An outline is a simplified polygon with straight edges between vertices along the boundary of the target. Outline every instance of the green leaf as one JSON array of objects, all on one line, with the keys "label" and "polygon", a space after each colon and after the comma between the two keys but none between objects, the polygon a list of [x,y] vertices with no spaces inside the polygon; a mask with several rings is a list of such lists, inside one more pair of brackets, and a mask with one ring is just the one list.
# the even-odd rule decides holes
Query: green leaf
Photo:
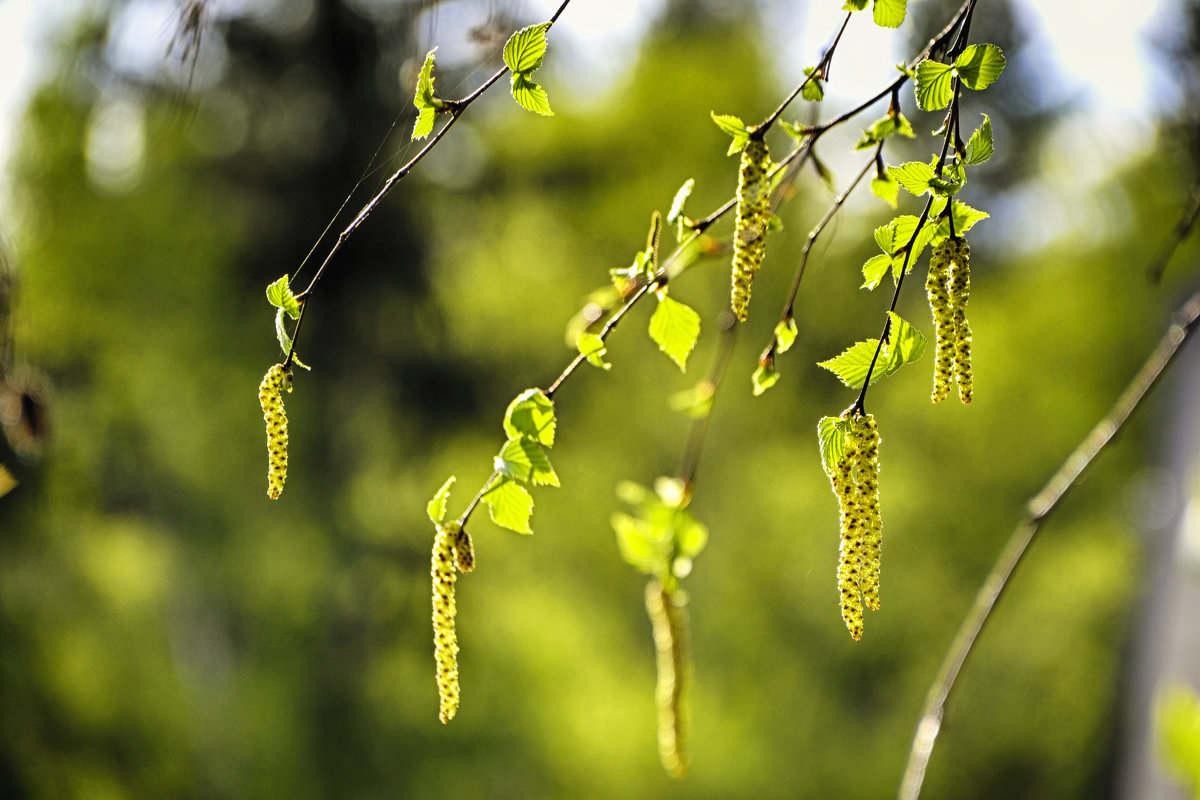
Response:
[{"label": "green leaf", "polygon": [[923,162],[909,162],[898,166],[888,166],[887,171],[889,176],[914,196],[920,196],[929,191],[931,182],[935,176],[934,168]]},{"label": "green leaf", "polygon": [[445,519],[446,505],[451,489],[456,479],[456,476],[450,476],[429,502],[427,506],[427,512],[430,519],[435,525],[441,525]]},{"label": "green leaf", "polygon": [[700,331],[700,315],[688,306],[660,292],[658,305],[649,322],[649,334],[661,350],[673,360],[686,373],[686,362],[697,341]]},{"label": "green leaf", "polygon": [[842,9],[848,11],[860,11],[865,9],[868,4],[868,0],[847,0]]},{"label": "green leaf", "polygon": [[411,136],[411,140],[416,140],[425,138],[432,132],[437,111],[431,107],[425,107],[419,111],[416,118]]},{"label": "green leaf", "polygon": [[[812,102],[818,102],[824,99],[824,90],[820,75],[807,82],[802,89],[802,99]],[[809,67],[804,69],[805,76],[812,76],[816,68]]]},{"label": "green leaf", "polygon": [[778,382],[780,375],[776,370],[774,366],[773,359],[771,362],[766,364],[760,363],[752,376],[753,395],[758,397],[771,388]]},{"label": "green leaf", "polygon": [[925,58],[917,67],[915,85],[915,93],[918,107],[927,111],[945,108],[951,101],[953,94],[953,66]]},{"label": "green leaf", "polygon": [[560,486],[559,478],[552,466],[544,449],[537,442],[523,438],[512,438],[506,442],[494,460],[494,470],[521,483],[530,483],[537,485]]},{"label": "green leaf", "polygon": [[861,288],[873,290],[877,287],[892,266],[893,256],[886,254],[881,254],[873,257],[866,262],[863,267],[864,283]]},{"label": "green leaf", "polygon": [[[954,223],[954,231],[957,235],[961,235],[968,231],[978,222],[989,217],[988,213],[978,210],[954,199],[951,211]],[[935,245],[950,235],[950,225],[948,220],[942,220],[937,227],[935,233],[930,242]],[[946,199],[938,198],[934,203],[931,209],[931,216],[936,217],[940,216],[945,207]]]},{"label": "green leaf", "polygon": [[849,428],[849,421],[840,418],[825,416],[818,422],[818,437],[823,467],[831,472],[844,457],[845,438]]},{"label": "green leaf", "polygon": [[695,520],[689,512],[682,509],[676,513],[675,528],[675,549],[677,558],[694,558],[700,554],[708,542],[708,530],[706,526]]},{"label": "green leaf", "polygon": [[873,9],[873,16],[875,24],[881,27],[896,28],[905,20],[907,0],[874,0]]},{"label": "green leaf", "polygon": [[590,364],[604,370],[611,369],[612,364],[605,361],[603,357],[606,352],[606,347],[603,341],[598,335],[581,330],[577,337],[577,348]]},{"label": "green leaf", "polygon": [[[911,252],[906,261],[909,272],[918,260],[925,246],[929,244],[934,235],[935,227],[928,220],[918,236],[913,240],[918,218],[912,215],[902,215],[893,219],[886,225],[876,229],[874,233],[876,241],[884,252],[892,256],[891,260],[893,277],[898,279],[905,264],[906,255],[904,248],[912,241]],[[881,263],[871,258],[864,267],[864,276],[868,282],[863,287],[873,289],[877,284],[869,285],[876,271],[882,269]],[[883,278],[880,272],[878,279]]]},{"label": "green leaf", "polygon": [[966,179],[965,169],[956,159],[944,165],[940,175],[935,171],[936,157],[933,157],[929,166],[935,172],[929,182],[929,190],[932,195],[938,197],[947,197],[956,193],[965,185]]},{"label": "green leaf", "polygon": [[437,111],[437,107],[433,88],[433,78],[432,73],[434,65],[434,56],[436,47],[428,52],[423,65],[419,73],[414,99],[414,105],[419,111],[430,107]]},{"label": "green leaf", "polygon": [[972,90],[982,90],[995,81],[1003,71],[1006,61],[1000,48],[991,44],[968,45],[954,64],[963,85]]},{"label": "green leaf", "polygon": [[550,21],[523,28],[512,35],[506,43],[503,50],[504,64],[515,74],[528,74],[541,67],[547,48],[546,34],[551,25]]},{"label": "green leaf", "polygon": [[882,176],[877,176],[872,178],[870,185],[871,190],[874,195],[895,209],[898,204],[898,194],[900,187],[899,183],[892,179],[889,175],[885,174]]},{"label": "green leaf", "polygon": [[[906,364],[918,359],[924,352],[926,340],[922,334],[893,312],[889,312],[890,325],[888,340],[880,351],[877,363],[871,373],[871,384],[893,373]],[[860,389],[871,366],[879,340],[872,339],[854,344],[841,354],[818,365],[830,371],[851,389]]]},{"label": "green leaf", "polygon": [[684,206],[695,186],[695,179],[688,179],[680,188],[675,195],[666,220],[668,225],[673,224],[683,216]]},{"label": "green leaf", "polygon": [[494,481],[480,499],[488,505],[491,518],[498,525],[519,533],[532,534],[529,522],[532,514],[533,499],[526,489],[505,475]]},{"label": "green leaf", "polygon": [[786,319],[777,324],[774,333],[776,344],[776,353],[781,354],[786,352],[793,346],[798,334],[798,328],[794,318],[790,314]]},{"label": "green leaf", "polygon": [[856,150],[866,149],[874,146],[888,137],[894,135],[900,135],[910,138],[915,138],[915,134],[909,121],[899,111],[889,113],[873,123],[871,127],[863,130],[863,135],[855,146]]},{"label": "green leaf", "polygon": [[527,74],[521,73],[514,73],[511,79],[511,87],[512,95],[518,104],[524,108],[544,116],[553,116],[554,114],[550,107],[547,94],[544,88],[529,78]]},{"label": "green leaf", "polygon": [[534,388],[520,393],[510,404],[505,414],[504,429],[509,438],[526,438],[549,447],[554,445],[556,422],[553,402],[540,389]]},{"label": "green leaf", "polygon": [[748,142],[749,132],[745,124],[739,117],[731,115],[719,115],[714,112],[710,111],[710,116],[720,129],[733,138],[726,155],[733,155],[741,152]]},{"label": "green leaf", "polygon": [[803,142],[810,137],[812,133],[812,129],[799,123],[790,123],[781,119],[779,123],[782,128],[789,136],[798,141]]},{"label": "green leaf", "polygon": [[987,114],[983,114],[984,121],[974,132],[968,141],[964,161],[968,165],[980,164],[989,160],[993,154],[994,150],[991,122]]},{"label": "green leaf", "polygon": [[281,278],[269,285],[266,290],[266,296],[270,305],[284,310],[293,319],[298,319],[300,315],[300,306],[289,285],[289,276],[285,274]]}]

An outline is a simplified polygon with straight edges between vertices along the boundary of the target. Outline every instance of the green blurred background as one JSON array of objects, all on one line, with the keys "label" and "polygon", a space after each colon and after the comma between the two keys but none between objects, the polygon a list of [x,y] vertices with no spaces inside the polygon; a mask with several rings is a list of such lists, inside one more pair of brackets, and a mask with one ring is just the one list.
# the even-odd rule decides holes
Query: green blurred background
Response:
[{"label": "green blurred background", "polygon": [[[278,353],[263,287],[295,269],[369,163],[352,210],[408,155],[412,80],[426,49],[440,42],[437,89],[459,97],[494,69],[505,36],[540,17],[519,2],[218,2],[193,71],[162,54],[173,30],[150,26],[156,60],[130,57],[148,2],[82,3],[53,29],[49,70],[29,103],[9,172],[6,228],[17,285],[13,365],[35,365],[50,381],[51,432],[39,459],[6,461],[21,485],[0,500],[0,796],[7,798],[763,797],[874,798],[894,795],[926,688],[979,584],[1032,494],[1113,401],[1196,280],[1196,245],[1187,243],[1157,287],[1143,270],[1179,215],[1195,168],[1193,3],[1163,55],[1174,59],[1174,103],[1138,123],[1116,158],[1104,127],[1078,115],[1080,100],[1050,93],[1039,53],[1007,2],[981,2],[973,36],[1002,45],[1010,61],[1003,79],[966,108],[993,116],[999,150],[962,196],[994,216],[973,233],[976,402],[929,406],[930,356],[870,392],[883,437],[884,604],[855,644],[839,620],[836,589],[837,507],[817,455],[815,423],[855,397],[814,363],[878,333],[891,290],[859,291],[859,270],[890,210],[861,189],[817,246],[798,299],[799,343],[778,362],[784,378],[762,398],[751,397],[749,376],[773,326],[805,238],[834,195],[807,172],[785,206],[712,419],[692,509],[712,535],[688,580],[695,670],[691,776],[679,783],[662,773],[655,748],[654,657],[639,575],[620,560],[609,521],[619,480],[648,484],[678,464],[689,421],[666,407],[669,394],[693,386],[713,360],[729,285],[726,259],[704,261],[671,287],[706,323],[686,377],[645,336],[648,308],[638,308],[609,341],[610,372],[581,371],[556,395],[560,434],[552,455],[563,488],[537,490],[532,539],[472,518],[479,568],[458,582],[463,707],[450,726],[438,724],[430,625],[428,497],[455,473],[454,515],[490,473],[505,405],[524,387],[549,384],[571,356],[562,332],[588,296],[642,247],[647,220],[689,176],[698,181],[689,209],[701,215],[733,194],[737,172],[709,110],[760,120],[819,55],[782,48],[768,30],[797,3],[728,4],[681,0],[650,6],[645,26],[596,68],[554,37],[542,77],[558,115],[547,120],[519,110],[498,85],[352,237],[320,286],[307,319],[291,419],[291,473],[281,501],[266,500],[263,424],[254,389]],[[1170,381],[1056,514],[1015,579],[964,676],[927,776],[929,798],[1091,798],[1112,796],[1153,546],[1184,493],[1163,469],[1177,428]],[[916,53],[953,7],[933,0],[914,5],[899,52]],[[860,162],[848,147],[882,107],[821,147],[843,188]],[[901,296],[900,314],[932,333],[919,282]],[[929,137],[888,150],[891,162],[929,157]],[[905,105],[921,133],[940,121],[914,111]],[[880,87],[894,76],[886,54],[876,66]],[[818,119],[850,106],[827,102]]]}]

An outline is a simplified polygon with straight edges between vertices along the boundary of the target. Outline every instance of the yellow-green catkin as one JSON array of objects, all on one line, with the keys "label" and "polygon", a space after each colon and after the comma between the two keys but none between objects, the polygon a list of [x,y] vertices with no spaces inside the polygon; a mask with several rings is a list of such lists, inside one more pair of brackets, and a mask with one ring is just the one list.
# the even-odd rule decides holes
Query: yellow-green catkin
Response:
[{"label": "yellow-green catkin", "polygon": [[288,461],[288,424],[282,397],[282,390],[292,391],[292,374],[285,370],[282,364],[276,364],[269,369],[259,386],[259,398],[266,425],[268,449],[268,496],[272,499],[277,499],[281,494],[286,480]]},{"label": "yellow-green catkin", "polygon": [[965,405],[972,401],[973,384],[971,368],[971,330],[966,315],[970,291],[970,247],[965,239],[950,239],[959,243],[951,259],[949,282],[949,293],[956,333],[954,362],[955,376],[958,383],[960,399]]},{"label": "yellow-green catkin", "polygon": [[741,153],[737,194],[737,217],[733,245],[731,307],[740,322],[747,319],[752,283],[765,255],[765,238],[771,217],[770,196],[767,176],[772,166],[768,147],[761,138],[751,137]]},{"label": "yellow-green catkin", "polygon": [[645,596],[646,609],[651,622],[656,651],[657,672],[656,703],[658,711],[658,741],[661,764],[671,777],[680,778],[685,777],[688,767],[687,745],[688,723],[686,702],[690,675],[687,634],[687,617],[683,602],[682,592],[668,593],[658,581],[652,579],[647,586]]},{"label": "yellow-green catkin", "polygon": [[858,485],[860,502],[863,510],[864,538],[863,566],[860,578],[860,585],[867,608],[877,610],[881,607],[879,598],[882,531],[879,497],[879,446],[880,438],[877,423],[873,415],[867,414],[854,420],[859,452]]},{"label": "yellow-green catkin", "polygon": [[853,639],[859,640],[863,632],[863,610],[862,591],[860,585],[865,546],[864,522],[859,493],[855,477],[855,469],[858,462],[858,438],[853,435],[853,420],[851,431],[845,438],[843,456],[831,470],[826,468],[835,492],[839,500],[840,512],[840,532],[839,561],[837,575],[842,618]]},{"label": "yellow-green catkin", "polygon": [[955,355],[956,327],[948,287],[951,260],[952,240],[948,239],[936,245],[931,256],[926,284],[927,294],[935,327],[936,341],[936,351],[934,373],[934,384],[931,399],[934,404],[939,403],[949,395]]},{"label": "yellow-green catkin", "polygon": [[841,416],[847,423],[841,459],[827,472],[840,505],[840,535],[838,585],[842,617],[853,639],[858,640],[862,637],[864,608],[879,610],[880,563],[882,532],[878,490],[879,460],[878,456],[880,436],[874,415],[857,413],[848,410]]},{"label": "yellow-green catkin", "polygon": [[442,723],[448,723],[454,716],[458,708],[460,696],[457,660],[458,647],[455,627],[456,607],[455,597],[456,569],[455,537],[458,532],[456,522],[448,526],[439,526],[435,538],[432,554],[431,576],[432,580],[432,615],[437,681],[440,707],[439,718]]}]

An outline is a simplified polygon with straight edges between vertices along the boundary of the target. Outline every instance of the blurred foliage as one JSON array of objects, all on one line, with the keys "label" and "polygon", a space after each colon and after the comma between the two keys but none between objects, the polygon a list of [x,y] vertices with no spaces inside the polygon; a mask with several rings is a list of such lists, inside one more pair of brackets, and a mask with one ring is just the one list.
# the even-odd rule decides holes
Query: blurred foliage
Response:
[{"label": "blurred foliage", "polygon": [[[263,287],[299,263],[413,92],[378,77],[425,52],[407,33],[428,5],[322,1],[296,26],[253,17],[220,20],[226,72],[195,87],[194,103],[109,65],[108,16],[92,15],[62,39],[58,70],[31,101],[14,169],[20,297],[15,330],[21,355],[53,376],[56,429],[42,466],[0,505],[0,795],[13,798],[742,797],[876,798],[894,793],[926,686],[985,572],[1033,491],[1103,412],[1160,333],[1167,309],[1191,276],[1170,270],[1166,289],[1139,280],[1145,238],[1166,233],[1185,177],[1151,154],[1095,191],[1096,230],[1059,239],[1040,252],[974,249],[975,402],[969,408],[929,406],[929,359],[873,388],[868,402],[882,429],[883,604],[859,644],[847,637],[836,608],[837,506],[820,466],[815,423],[854,398],[815,363],[880,329],[887,297],[858,290],[873,227],[891,215],[863,190],[813,257],[797,306],[798,337],[771,392],[752,398],[749,379],[809,230],[833,198],[816,175],[804,175],[772,241],[714,418],[690,510],[711,535],[688,580],[694,661],[692,775],[681,784],[663,775],[655,749],[654,654],[639,575],[622,562],[610,524],[618,481],[653,482],[679,459],[688,419],[667,409],[667,397],[694,384],[714,355],[716,318],[728,299],[728,260],[704,261],[670,286],[706,323],[684,377],[644,333],[650,307],[637,308],[607,342],[611,371],[581,370],[556,397],[558,490],[539,492],[531,539],[472,520],[478,568],[457,585],[463,705],[451,726],[438,724],[431,636],[427,499],[451,472],[460,480],[450,512],[489,476],[507,400],[528,386],[548,383],[572,355],[561,331],[587,295],[642,247],[646,216],[694,176],[693,209],[714,208],[734,193],[737,168],[708,112],[760,116],[787,90],[756,42],[751,14],[734,24],[676,1],[642,46],[635,68],[594,105],[573,101],[556,68],[556,41],[539,76],[556,99],[553,120],[522,112],[498,89],[351,239],[315,295],[305,330],[305,372],[288,399],[292,473],[281,501],[265,499],[266,458],[255,386],[279,352]],[[928,775],[928,797],[1094,798],[1109,776],[1119,664],[1140,565],[1126,496],[1161,427],[1151,408],[1073,493],[1019,572],[965,673]],[[145,132],[133,172],[97,153],[100,122],[117,114]],[[928,332],[924,299],[915,287],[896,310]],[[1014,155],[999,131],[1026,123],[996,110],[998,154]]]}]

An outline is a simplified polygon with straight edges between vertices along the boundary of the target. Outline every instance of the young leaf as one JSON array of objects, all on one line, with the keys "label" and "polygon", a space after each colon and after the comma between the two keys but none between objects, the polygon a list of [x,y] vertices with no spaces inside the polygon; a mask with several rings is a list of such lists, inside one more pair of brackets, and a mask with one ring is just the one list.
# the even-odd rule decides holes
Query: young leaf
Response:
[{"label": "young leaf", "polygon": [[[954,199],[951,212],[953,216],[954,232],[960,236],[968,231],[978,222],[989,217],[988,213],[978,210]],[[943,219],[939,224],[930,243],[935,245],[950,235],[950,226],[948,220]],[[931,217],[935,218],[939,217],[945,208],[946,200],[940,197],[934,203],[931,209]]]},{"label": "young leaf", "polygon": [[846,0],[846,2],[842,8],[842,10],[851,11],[859,11],[864,10],[867,6],[869,0]]},{"label": "young leaf", "polygon": [[1003,71],[1006,61],[999,47],[991,44],[968,45],[954,64],[963,85],[972,90],[982,90],[995,81]]},{"label": "young leaf", "polygon": [[414,127],[410,138],[414,141],[425,138],[432,132],[437,111],[431,106],[420,109],[414,123]]},{"label": "young leaf", "polygon": [[529,524],[533,506],[533,499],[526,489],[505,475],[495,481],[482,496],[482,501],[488,505],[492,520],[498,525],[519,533],[533,534]]},{"label": "young leaf", "polygon": [[[823,73],[814,77],[805,84],[802,90],[802,99],[812,102],[818,102],[824,99],[824,90],[821,78]],[[809,67],[804,69],[805,76],[812,76],[816,68]]]},{"label": "young leaf", "polygon": [[733,155],[741,152],[745,147],[749,139],[749,132],[745,124],[739,117],[731,115],[719,115],[714,112],[710,111],[710,116],[720,129],[733,138],[726,155]]},{"label": "young leaf", "polygon": [[771,363],[760,363],[756,369],[752,376],[753,396],[760,396],[776,384],[779,379],[780,375],[776,370],[772,359]]},{"label": "young leaf", "polygon": [[907,0],[874,0],[873,11],[873,16],[875,24],[881,27],[896,28],[905,20]]},{"label": "young leaf", "polygon": [[917,67],[915,86],[915,93],[918,107],[927,111],[945,108],[951,101],[953,94],[953,66],[925,58]]},{"label": "young leaf", "polygon": [[581,330],[577,337],[577,348],[590,364],[604,370],[611,369],[612,364],[605,361],[603,357],[606,352],[606,347],[603,341],[598,335]]},{"label": "young leaf", "polygon": [[989,160],[994,151],[991,122],[987,114],[983,114],[984,120],[971,136],[968,142],[964,162],[968,165],[980,164]]},{"label": "young leaf", "polygon": [[456,476],[450,476],[429,502],[427,506],[427,512],[430,519],[435,525],[441,525],[444,520],[446,509],[446,504],[452,487],[456,479]]},{"label": "young leaf", "polygon": [[624,513],[617,512],[612,515],[611,522],[617,537],[618,550],[625,561],[640,572],[654,575],[666,572],[668,555],[660,543],[651,538],[649,526],[644,522]]},{"label": "young leaf", "polygon": [[882,200],[893,208],[897,208],[898,194],[900,187],[899,183],[892,179],[890,175],[885,174],[882,176],[877,176],[872,178],[870,185],[872,193],[878,198]]},{"label": "young leaf", "polygon": [[878,286],[892,265],[893,257],[887,254],[879,254],[868,260],[863,267],[864,282],[861,288],[873,290]]},{"label": "young leaf", "polygon": [[841,418],[827,416],[822,418],[818,424],[818,436],[823,466],[830,473],[843,458],[845,447],[845,439],[849,426],[849,421]]},{"label": "young leaf", "polygon": [[276,336],[285,357],[288,353],[292,353],[292,363],[296,366],[306,370],[312,369],[300,360],[298,356],[292,351],[293,337],[288,333],[284,323],[285,313],[285,309],[279,307],[276,312],[275,323]]},{"label": "young leaf", "polygon": [[297,319],[300,315],[300,306],[289,285],[289,276],[285,275],[267,286],[266,295],[269,303],[273,306],[283,310],[293,319]]},{"label": "young leaf", "polygon": [[539,388],[525,390],[511,402],[505,414],[504,429],[509,438],[526,438],[551,448],[554,443],[556,422],[553,402]]},{"label": "young leaf", "polygon": [[552,23],[546,22],[524,28],[514,33],[505,44],[503,51],[504,64],[515,74],[528,74],[541,67],[547,48],[546,34]]},{"label": "young leaf", "polygon": [[552,466],[544,449],[537,442],[522,438],[513,438],[506,441],[499,454],[494,458],[495,470],[521,483],[530,483],[538,485],[560,486],[559,478]]},{"label": "young leaf", "polygon": [[[871,373],[871,384],[884,377],[893,373],[906,364],[918,359],[924,352],[926,340],[922,334],[893,312],[888,312],[891,321],[888,338]],[[872,339],[853,345],[841,354],[818,365],[834,373],[844,384],[853,389],[862,388],[879,340]]]},{"label": "young leaf", "polygon": [[776,353],[781,354],[787,352],[795,342],[798,334],[798,329],[794,318],[790,315],[784,320],[777,324],[774,332],[776,343]]},{"label": "young leaf", "polygon": [[649,325],[649,334],[661,350],[680,366],[681,371],[686,371],[686,362],[697,341],[700,331],[700,315],[690,307],[662,293],[658,306],[652,316]]},{"label": "young leaf", "polygon": [[515,100],[524,108],[544,116],[553,116],[554,114],[550,107],[547,94],[544,88],[532,80],[524,73],[514,73],[511,79],[511,92]]},{"label": "young leaf", "polygon": [[931,183],[934,179],[935,175],[934,169],[929,165],[922,162],[910,162],[897,166],[888,166],[887,171],[889,176],[910,193],[919,197],[929,191]]}]

